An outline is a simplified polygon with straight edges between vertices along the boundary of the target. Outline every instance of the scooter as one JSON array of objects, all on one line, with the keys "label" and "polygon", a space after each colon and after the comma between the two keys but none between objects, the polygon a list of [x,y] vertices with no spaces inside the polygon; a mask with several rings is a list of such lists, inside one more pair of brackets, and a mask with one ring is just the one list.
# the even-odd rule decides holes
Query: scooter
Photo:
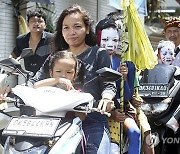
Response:
[{"label": "scooter", "polygon": [[[76,153],[78,154],[84,151],[83,145],[84,143],[84,137],[82,129],[82,121],[77,117],[69,118],[65,118],[65,113],[69,111],[87,113],[91,112],[95,112],[97,110],[93,106],[94,99],[92,95],[88,93],[67,91],[54,87],[43,87],[35,89],[30,87],[22,86],[18,85],[12,89],[14,95],[12,97],[6,98],[10,101],[14,102],[16,106],[20,107],[21,116],[12,117],[7,127],[3,130],[2,134],[5,136],[8,136],[5,144],[3,154],[16,153],[39,153],[43,154],[45,153],[52,154],[56,153],[67,154]],[[103,68],[97,71],[99,78],[105,82],[110,81],[114,81],[120,78],[121,74],[111,69],[107,68]],[[19,64],[15,63],[12,66],[19,69]],[[109,115],[108,113],[105,114]]]},{"label": "scooter", "polygon": [[81,148],[80,148],[83,143],[82,121],[77,117],[70,119],[65,118],[65,113],[68,111],[88,113],[93,105],[93,99],[92,95],[88,93],[76,92],[68,92],[64,90],[54,87],[43,87],[36,89],[24,86],[17,85],[13,90],[13,93],[20,98],[15,97],[10,99],[14,99],[15,103],[20,102],[19,98],[23,100],[24,104],[22,108],[29,112],[32,106],[32,114],[30,117],[30,113],[27,115],[23,114],[22,116],[18,117],[12,117],[10,122],[7,127],[3,130],[2,134],[8,137],[5,144],[3,154],[18,153],[47,153],[51,154],[58,153],[70,153],[80,153]]},{"label": "scooter", "polygon": [[154,141],[154,144],[156,153],[160,154],[164,154],[168,153],[168,150],[171,145],[171,144],[175,144],[177,152],[175,153],[180,153],[179,143],[172,143],[168,142],[171,140],[175,140],[179,138],[179,134],[177,134],[170,136],[172,130],[169,129],[166,124],[168,120],[172,115],[178,106],[180,101],[180,72],[178,75],[177,71],[177,68],[171,65],[161,64],[157,64],[153,69],[149,70],[145,70],[142,75],[140,81],[139,94],[143,99],[144,101],[141,107],[144,112],[148,118],[152,131],[153,136],[152,141]]},{"label": "scooter", "polygon": [[[32,55],[33,53],[31,48],[25,48],[22,52],[20,56],[15,60],[14,58],[8,58],[0,61],[0,88],[9,86],[11,88],[18,84],[17,79],[17,77],[22,76],[23,76],[23,81],[21,83],[25,82],[25,78],[27,79],[33,74],[31,73],[22,69],[23,66],[23,60],[24,58]],[[7,100],[8,101],[0,101],[0,134],[2,134],[2,131],[7,125],[10,120],[11,116],[19,116],[19,109],[14,106],[14,104]],[[0,153],[2,153],[3,145],[4,147],[5,137],[0,136],[1,140],[0,141]],[[16,64],[16,68],[15,66]],[[22,67],[20,67],[21,65]]]},{"label": "scooter", "polygon": [[[18,84],[23,84],[25,82],[25,78],[24,75],[30,75],[32,76],[33,74],[29,72],[22,71],[22,69],[25,70],[24,63],[24,58],[31,56],[33,53],[32,49],[30,48],[24,48],[20,56],[15,60],[14,58],[8,58],[0,61],[2,62],[0,68],[0,87],[8,86],[12,88],[16,86]],[[20,71],[15,71],[13,67],[11,67],[9,61],[14,61],[15,64],[16,62],[21,64],[21,68],[22,74],[20,74]]]}]

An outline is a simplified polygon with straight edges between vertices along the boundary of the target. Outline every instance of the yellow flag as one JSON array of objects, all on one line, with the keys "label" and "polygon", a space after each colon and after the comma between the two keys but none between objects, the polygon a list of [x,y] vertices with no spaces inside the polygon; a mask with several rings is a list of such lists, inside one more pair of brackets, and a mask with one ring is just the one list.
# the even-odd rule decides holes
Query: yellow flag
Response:
[{"label": "yellow flag", "polygon": [[122,0],[122,5],[124,9],[125,17],[126,18],[125,21],[127,23],[128,33],[129,51],[127,51],[124,55],[125,59],[130,61],[134,62],[135,65],[137,69],[152,69],[157,63],[157,57],[153,49],[147,34],[146,31],[137,11],[134,0]]}]

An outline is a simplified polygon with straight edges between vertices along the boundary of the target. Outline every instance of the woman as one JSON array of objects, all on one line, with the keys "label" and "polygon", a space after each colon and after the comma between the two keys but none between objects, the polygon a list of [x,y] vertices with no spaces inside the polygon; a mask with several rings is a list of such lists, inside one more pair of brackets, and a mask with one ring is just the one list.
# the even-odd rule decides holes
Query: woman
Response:
[{"label": "woman", "polygon": [[[104,83],[98,79],[93,81],[86,83],[97,76],[96,71],[97,70],[104,67],[111,67],[111,62],[106,50],[101,49],[97,46],[94,46],[96,43],[95,35],[92,29],[93,20],[83,8],[76,4],[62,11],[61,15],[58,19],[55,32],[54,41],[55,52],[61,50],[67,50],[71,52],[76,55],[78,59],[82,61],[84,67],[83,72],[84,73],[83,78],[83,82],[80,82],[81,89],[85,92],[91,93],[96,101],[95,104],[98,108],[100,112],[96,112],[90,113],[86,116],[86,118],[83,122],[83,128],[87,142],[86,145],[86,153],[89,154],[97,154],[95,153],[102,154],[109,154],[110,146],[109,132],[107,123],[105,115],[101,114],[105,111],[110,111],[112,104],[112,100],[116,92],[115,83]],[[48,73],[47,62],[42,69],[29,81],[33,84],[38,81],[44,79],[48,77]]]}]

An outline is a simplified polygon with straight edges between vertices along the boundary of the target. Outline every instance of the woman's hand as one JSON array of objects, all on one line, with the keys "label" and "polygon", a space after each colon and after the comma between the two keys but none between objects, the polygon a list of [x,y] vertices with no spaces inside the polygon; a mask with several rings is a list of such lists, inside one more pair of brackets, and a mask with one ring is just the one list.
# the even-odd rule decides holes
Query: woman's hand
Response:
[{"label": "woman's hand", "polygon": [[110,112],[111,114],[112,119],[113,119],[119,122],[124,122],[125,120],[125,114],[123,111],[122,113],[120,109],[115,109],[115,110]]},{"label": "woman's hand", "polygon": [[123,76],[123,80],[125,80],[127,76],[128,72],[128,66],[127,68],[126,63],[121,63],[120,68],[119,66],[119,71],[122,75]]}]

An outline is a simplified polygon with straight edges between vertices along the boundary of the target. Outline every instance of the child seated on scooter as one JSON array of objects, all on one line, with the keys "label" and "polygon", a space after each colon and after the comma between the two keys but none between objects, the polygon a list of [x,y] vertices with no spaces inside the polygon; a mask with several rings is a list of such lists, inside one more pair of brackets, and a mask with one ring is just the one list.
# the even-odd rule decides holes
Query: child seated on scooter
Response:
[{"label": "child seated on scooter", "polygon": [[78,71],[78,61],[71,51],[70,53],[66,50],[62,51],[57,52],[52,55],[51,56],[49,62],[49,74],[50,78],[39,81],[34,84],[34,88],[37,88],[43,86],[56,86],[66,90],[74,90],[73,83],[77,75]]},{"label": "child seated on scooter", "polygon": [[[110,56],[113,69],[121,72],[124,80],[124,89],[125,115],[124,128],[129,140],[129,142],[128,153],[139,154],[140,152],[140,131],[136,123],[137,119],[137,116],[135,110],[131,104],[132,103],[136,104],[136,107],[140,108],[139,107],[142,100],[139,99],[135,97],[133,97],[134,90],[134,86],[135,72],[136,72],[135,67],[133,63],[129,61],[120,64],[121,59],[120,54],[116,53],[115,51],[117,50],[119,43],[119,35],[117,27],[117,25],[113,19],[103,19],[97,24],[96,28],[96,32],[98,40],[99,45],[102,47],[106,48]],[[120,132],[119,134],[119,129],[120,123],[118,122],[123,122],[122,113],[120,109],[119,110],[120,88],[120,81],[116,82],[117,87],[117,91],[115,101],[116,108],[115,110],[110,112],[112,116],[108,119],[111,135],[112,140],[111,147],[111,154],[118,154],[119,150],[118,146],[120,141],[119,140]],[[150,137],[150,127],[146,117],[141,110],[140,115],[141,116],[140,120],[142,120],[144,131],[143,131],[145,138],[148,134]],[[148,147],[148,145],[144,145],[145,153],[154,153],[154,149],[152,147]]]},{"label": "child seated on scooter", "polygon": [[[49,74],[50,78],[39,81],[34,84],[34,88],[36,88],[44,86],[55,86],[68,91],[76,91],[74,88],[73,83],[78,74],[79,67],[78,63],[79,65],[78,59],[74,56],[72,52],[69,52],[66,50],[62,51],[57,52],[50,56],[49,65]],[[83,113],[75,113],[76,116],[78,116],[82,119],[83,121],[86,115]],[[67,118],[72,117],[75,114],[69,111],[66,115]]]},{"label": "child seated on scooter", "polygon": [[166,64],[171,65],[175,58],[175,51],[174,53],[175,48],[175,44],[171,41],[167,41],[161,40],[158,45],[157,47],[156,54],[157,52],[158,62],[160,64]]},{"label": "child seated on scooter", "polygon": [[[176,68],[175,76],[180,74],[179,71],[180,73],[180,68],[177,66],[176,65],[177,62],[174,61],[175,57],[175,44],[171,41],[167,41],[161,40],[163,41],[160,41],[157,48],[158,54],[157,53],[158,57],[158,60],[159,64],[163,64],[174,65]],[[178,106],[176,110],[172,116],[168,121],[166,124],[169,128],[171,128],[174,132],[175,134],[178,130],[179,129],[179,125],[178,121],[180,116],[180,106]]]}]

